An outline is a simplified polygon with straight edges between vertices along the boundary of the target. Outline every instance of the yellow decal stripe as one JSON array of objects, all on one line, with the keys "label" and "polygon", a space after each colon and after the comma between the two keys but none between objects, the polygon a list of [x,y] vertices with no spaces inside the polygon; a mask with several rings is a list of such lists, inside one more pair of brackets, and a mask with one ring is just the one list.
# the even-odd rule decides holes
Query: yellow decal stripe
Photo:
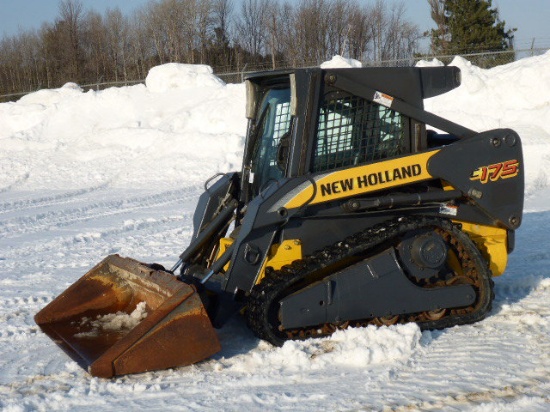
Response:
[{"label": "yellow decal stripe", "polygon": [[[336,171],[316,177],[317,192],[310,204],[316,204],[399,186],[433,178],[428,172],[427,165],[430,158],[440,151],[438,150],[428,152],[355,167]],[[291,198],[284,207],[288,209],[300,207],[311,199],[315,189],[310,185]]]}]

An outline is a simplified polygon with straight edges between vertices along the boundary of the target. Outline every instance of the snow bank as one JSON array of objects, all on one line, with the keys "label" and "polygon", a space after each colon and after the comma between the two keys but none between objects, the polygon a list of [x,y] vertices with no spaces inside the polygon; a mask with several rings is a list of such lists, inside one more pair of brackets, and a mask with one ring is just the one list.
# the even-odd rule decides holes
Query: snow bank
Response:
[{"label": "snow bank", "polygon": [[438,58],[433,58],[433,59],[429,61],[423,60],[419,60],[421,61],[417,62],[416,67],[433,67],[444,66],[444,63],[437,59]]},{"label": "snow bank", "polygon": [[341,57],[343,56],[336,55],[329,61],[324,62],[319,66],[324,69],[335,68],[347,68],[362,67],[362,63],[359,61],[354,59]]},{"label": "snow bank", "polygon": [[[79,189],[102,186],[129,188],[154,186],[177,187],[184,181],[199,184],[216,172],[240,169],[246,123],[244,114],[245,94],[243,85],[226,85],[214,75],[208,66],[171,63],[152,68],[144,85],[108,89],[103,91],[85,91],[73,82],[55,90],[42,90],[23,97],[17,103],[0,103],[0,192],[7,190],[60,189],[72,188]],[[546,144],[550,136],[550,52],[541,56],[529,58],[484,71],[458,56],[451,64],[461,68],[462,85],[449,93],[427,100],[425,105],[428,110],[478,131],[506,127],[516,130],[523,139],[528,195],[547,188],[549,180],[546,170],[550,170],[550,146]],[[321,64],[322,68],[359,67],[362,63],[335,55],[331,60]],[[442,62],[435,60],[419,62],[418,66],[440,66]]]},{"label": "snow bank", "polygon": [[19,99],[19,103],[30,105],[30,104],[51,105],[56,104],[65,99],[79,95],[84,91],[77,83],[70,82],[58,89],[46,89],[25,95]]},{"label": "snow bank", "polygon": [[276,348],[265,342],[260,342],[259,350],[242,357],[242,362],[234,362],[229,370],[241,372],[251,372],[264,368],[294,372],[302,370],[315,370],[324,368],[330,365],[335,366],[362,368],[372,365],[391,364],[403,362],[410,358],[418,346],[422,335],[416,323],[379,328],[372,326],[364,328],[353,328],[338,331],[329,337],[318,339],[310,339],[303,341],[287,341],[282,348]]},{"label": "snow bank", "polygon": [[193,65],[174,63],[170,63],[155,67],[150,70],[146,78],[145,83],[149,91],[157,93],[162,93],[171,90],[185,90],[200,87],[216,87],[226,85],[223,81],[212,74],[213,70],[210,66],[202,65]]},{"label": "snow bank", "polygon": [[209,67],[173,64],[153,68],[147,78],[147,86],[141,85],[85,92],[75,84],[68,84],[59,89],[41,91],[27,95],[17,102],[0,104],[0,190],[16,190],[84,188],[102,186],[129,188],[157,186],[177,187],[186,182],[199,184],[216,172],[240,169],[246,123],[244,112],[245,94],[243,85],[226,85],[213,75]]},{"label": "snow bank", "polygon": [[[543,55],[519,60],[519,61],[489,69],[482,69],[461,57],[455,57],[450,65],[461,68],[462,85],[452,91],[425,101],[425,108],[443,117],[478,131],[500,128],[512,128],[522,137],[526,174],[526,193],[529,195],[548,186],[548,178],[546,170],[550,170],[550,124],[548,120],[550,116],[550,51]],[[418,64],[422,67],[443,65],[435,59],[430,62],[423,61]]]},{"label": "snow bank", "polygon": [[[550,114],[550,52],[543,55],[525,59],[505,65],[489,69],[482,69],[461,57],[455,57],[450,64],[461,69],[462,85],[455,90],[437,97],[426,100],[426,108],[430,108],[451,119],[458,119],[466,125],[480,131],[500,127],[511,127],[508,125],[538,127],[546,134],[550,134],[550,125],[546,120]],[[429,65],[438,67],[442,63],[434,59]],[[422,62],[421,66],[427,66],[428,62]]]}]

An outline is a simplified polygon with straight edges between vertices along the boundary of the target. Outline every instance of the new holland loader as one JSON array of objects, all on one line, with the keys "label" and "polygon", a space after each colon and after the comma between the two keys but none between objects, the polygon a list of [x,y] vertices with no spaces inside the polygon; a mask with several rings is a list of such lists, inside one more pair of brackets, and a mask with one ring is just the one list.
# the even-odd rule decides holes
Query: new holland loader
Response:
[{"label": "new holland loader", "polygon": [[246,78],[248,128],[242,170],[218,175],[207,182],[193,218],[194,232],[190,243],[171,270],[115,255],[106,258],[37,314],[35,320],[48,335],[94,376],[106,377],[188,365],[205,359],[221,350],[215,329],[221,327],[233,314],[240,313],[256,336],[280,347],[286,340],[325,336],[347,327],[415,322],[423,329],[438,329],[479,321],[487,315],[494,297],[492,276],[502,275],[514,246],[514,232],[521,224],[524,188],[524,170],[520,137],[511,129],[497,129],[479,133],[423,110],[423,100],[450,91],[460,84],[460,70],[454,67],[396,68],[302,69],[256,73]]}]

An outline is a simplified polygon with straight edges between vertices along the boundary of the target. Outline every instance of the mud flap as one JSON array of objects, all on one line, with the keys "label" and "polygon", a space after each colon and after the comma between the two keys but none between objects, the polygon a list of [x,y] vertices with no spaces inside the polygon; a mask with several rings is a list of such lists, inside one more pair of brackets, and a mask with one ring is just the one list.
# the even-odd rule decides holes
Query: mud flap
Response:
[{"label": "mud flap", "polygon": [[221,349],[218,338],[200,298],[195,288],[177,279],[170,273],[153,269],[133,259],[110,255],[97,265],[38,313],[34,320],[46,334],[92,375],[106,378],[114,376],[189,365],[207,358]]}]

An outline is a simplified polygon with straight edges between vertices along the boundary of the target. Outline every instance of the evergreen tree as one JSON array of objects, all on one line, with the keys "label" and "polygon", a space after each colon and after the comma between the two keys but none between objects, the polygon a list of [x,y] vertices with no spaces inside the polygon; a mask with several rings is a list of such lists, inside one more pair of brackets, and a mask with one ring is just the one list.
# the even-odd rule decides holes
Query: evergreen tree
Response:
[{"label": "evergreen tree", "polygon": [[[437,23],[437,28],[431,31],[432,51],[437,54],[449,54],[454,55],[459,54],[478,53],[486,51],[500,51],[513,50],[513,34],[516,29],[505,29],[505,21],[500,21],[497,8],[491,8],[492,0],[428,0],[432,10],[432,19]],[[483,67],[490,67],[515,60],[512,52],[499,55],[477,57],[475,63]]]}]

